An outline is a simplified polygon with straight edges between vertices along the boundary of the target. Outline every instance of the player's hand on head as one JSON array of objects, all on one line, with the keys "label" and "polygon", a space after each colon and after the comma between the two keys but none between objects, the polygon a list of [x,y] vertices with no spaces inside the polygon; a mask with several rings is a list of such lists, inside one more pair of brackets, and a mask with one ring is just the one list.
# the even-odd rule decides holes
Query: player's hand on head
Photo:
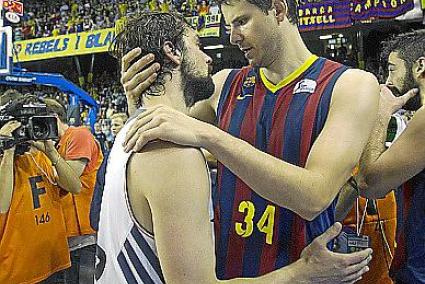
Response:
[{"label": "player's hand on head", "polygon": [[405,94],[401,96],[395,96],[389,88],[385,85],[381,85],[380,96],[380,103],[379,101],[380,112],[382,112],[386,114],[392,114],[399,110],[400,109],[406,104],[408,100],[414,97],[414,96],[418,94],[419,90],[415,88],[410,90]]},{"label": "player's hand on head", "polygon": [[156,73],[161,66],[157,63],[152,64],[155,59],[153,54],[148,54],[136,60],[140,56],[141,52],[141,48],[135,48],[123,56],[121,64],[121,83],[123,86],[129,104],[133,104],[136,103],[139,97],[144,91],[148,89],[151,84],[156,80],[158,74]]},{"label": "player's hand on head", "polygon": [[12,133],[21,126],[21,123],[17,121],[13,120],[8,122],[0,128],[0,136],[11,137],[12,137]]},{"label": "player's hand on head", "polygon": [[123,145],[126,152],[132,151],[137,152],[141,150],[148,142],[155,140],[160,140],[172,142],[176,144],[188,146],[199,147],[201,146],[199,140],[198,135],[206,124],[169,107],[162,105],[158,105],[151,108],[147,108],[145,111],[138,115],[135,121],[128,131]]},{"label": "player's hand on head", "polygon": [[372,258],[372,250],[368,249],[354,253],[346,254],[336,253],[331,251],[327,248],[327,244],[334,239],[340,234],[342,227],[341,223],[336,223],[324,233],[313,240],[313,242],[302,251],[301,258],[306,264],[306,275],[310,275],[309,281],[312,283],[354,283],[362,278],[362,275],[369,270],[368,264]]}]

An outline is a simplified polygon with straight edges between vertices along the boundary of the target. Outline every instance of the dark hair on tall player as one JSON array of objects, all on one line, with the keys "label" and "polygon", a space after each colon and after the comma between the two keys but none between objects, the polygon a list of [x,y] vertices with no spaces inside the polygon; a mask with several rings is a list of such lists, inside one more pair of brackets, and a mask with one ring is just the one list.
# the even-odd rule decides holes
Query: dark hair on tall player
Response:
[{"label": "dark hair on tall player", "polygon": [[114,57],[118,59],[120,63],[123,56],[132,49],[139,47],[141,51],[140,57],[151,53],[155,55],[155,61],[160,64],[161,68],[158,72],[158,76],[153,84],[142,95],[160,96],[164,89],[164,84],[166,80],[166,75],[171,76],[172,69],[176,67],[174,63],[167,58],[163,50],[164,44],[168,41],[172,43],[176,49],[183,53],[185,51],[185,47],[183,39],[186,29],[191,27],[187,23],[182,15],[174,13],[162,12],[149,12],[138,14],[129,18],[127,24],[123,27],[122,31],[118,33],[111,47],[110,51]]},{"label": "dark hair on tall player", "polygon": [[[299,0],[283,0],[286,2],[288,9],[287,16],[290,23],[294,25],[298,25],[298,6],[297,1]],[[268,11],[270,11],[273,7],[272,3],[273,4],[272,0],[246,0],[247,2],[256,6],[261,10],[267,15],[268,15]],[[241,0],[216,0],[216,1],[220,6],[225,5],[231,5],[232,1],[243,1]]]}]

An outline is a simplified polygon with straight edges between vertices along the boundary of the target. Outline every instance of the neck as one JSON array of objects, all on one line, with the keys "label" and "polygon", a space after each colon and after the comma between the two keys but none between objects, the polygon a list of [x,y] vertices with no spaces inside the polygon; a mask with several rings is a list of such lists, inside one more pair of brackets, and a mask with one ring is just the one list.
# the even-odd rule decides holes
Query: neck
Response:
[{"label": "neck", "polygon": [[164,85],[164,91],[158,96],[145,96],[143,99],[143,107],[152,107],[159,104],[167,106],[184,113],[188,113],[188,109],[185,104],[183,97],[182,80],[180,72],[173,72],[172,79],[170,79],[168,75],[166,81]]},{"label": "neck", "polygon": [[275,84],[279,83],[284,78],[285,78],[300,67],[312,54],[308,49],[302,39],[295,25],[290,24],[289,22],[282,23],[286,28],[282,29],[286,32],[282,32],[278,41],[279,45],[276,49],[277,52],[274,56],[274,60],[263,69],[264,73],[269,81]]}]

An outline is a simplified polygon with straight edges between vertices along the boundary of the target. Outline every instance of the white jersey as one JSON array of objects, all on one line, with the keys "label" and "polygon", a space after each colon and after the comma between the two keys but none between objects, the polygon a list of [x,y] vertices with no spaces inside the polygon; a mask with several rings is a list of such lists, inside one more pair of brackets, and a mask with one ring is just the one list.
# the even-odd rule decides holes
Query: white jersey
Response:
[{"label": "white jersey", "polygon": [[156,284],[165,282],[161,270],[154,241],[153,236],[140,227],[134,217],[128,202],[126,182],[126,173],[127,163],[132,153],[125,153],[122,144],[124,142],[127,131],[135,120],[132,120],[124,126],[117,136],[110,154],[107,166],[105,180],[105,184],[101,207],[98,237],[96,272],[95,277],[97,283],[107,284],[134,283],[151,283]]},{"label": "white jersey", "polygon": [[392,115],[393,118],[394,116],[397,126],[394,139],[390,142],[385,142],[385,146],[388,148],[395,142],[404,131],[406,129],[407,125],[407,121],[405,117],[403,115],[403,111],[401,110],[400,110]]},{"label": "white jersey", "polygon": [[[106,169],[105,184],[101,207],[98,238],[96,272],[95,277],[98,284],[144,283],[149,283],[154,284],[161,283],[165,283],[159,262],[154,237],[140,226],[139,226],[131,210],[127,196],[126,175],[127,163],[132,153],[125,153],[122,144],[124,142],[127,131],[135,120],[130,120],[118,134],[111,151]],[[210,198],[209,214],[212,220],[213,214],[212,203]]]}]

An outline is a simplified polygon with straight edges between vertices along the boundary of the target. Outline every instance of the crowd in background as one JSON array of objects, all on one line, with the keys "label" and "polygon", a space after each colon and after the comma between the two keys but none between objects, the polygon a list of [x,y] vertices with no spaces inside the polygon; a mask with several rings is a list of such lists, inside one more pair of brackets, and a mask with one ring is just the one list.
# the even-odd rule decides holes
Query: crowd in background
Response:
[{"label": "crowd in background", "polygon": [[203,16],[207,14],[215,14],[219,13],[219,7],[214,1],[208,0],[138,0],[134,1],[124,0],[66,0],[56,1],[49,0],[45,1],[29,1],[25,2],[25,13],[19,25],[15,27],[15,39],[19,40],[62,35],[67,34],[87,31],[114,27],[116,21],[121,18],[128,16],[140,11],[177,11],[187,16]]}]

